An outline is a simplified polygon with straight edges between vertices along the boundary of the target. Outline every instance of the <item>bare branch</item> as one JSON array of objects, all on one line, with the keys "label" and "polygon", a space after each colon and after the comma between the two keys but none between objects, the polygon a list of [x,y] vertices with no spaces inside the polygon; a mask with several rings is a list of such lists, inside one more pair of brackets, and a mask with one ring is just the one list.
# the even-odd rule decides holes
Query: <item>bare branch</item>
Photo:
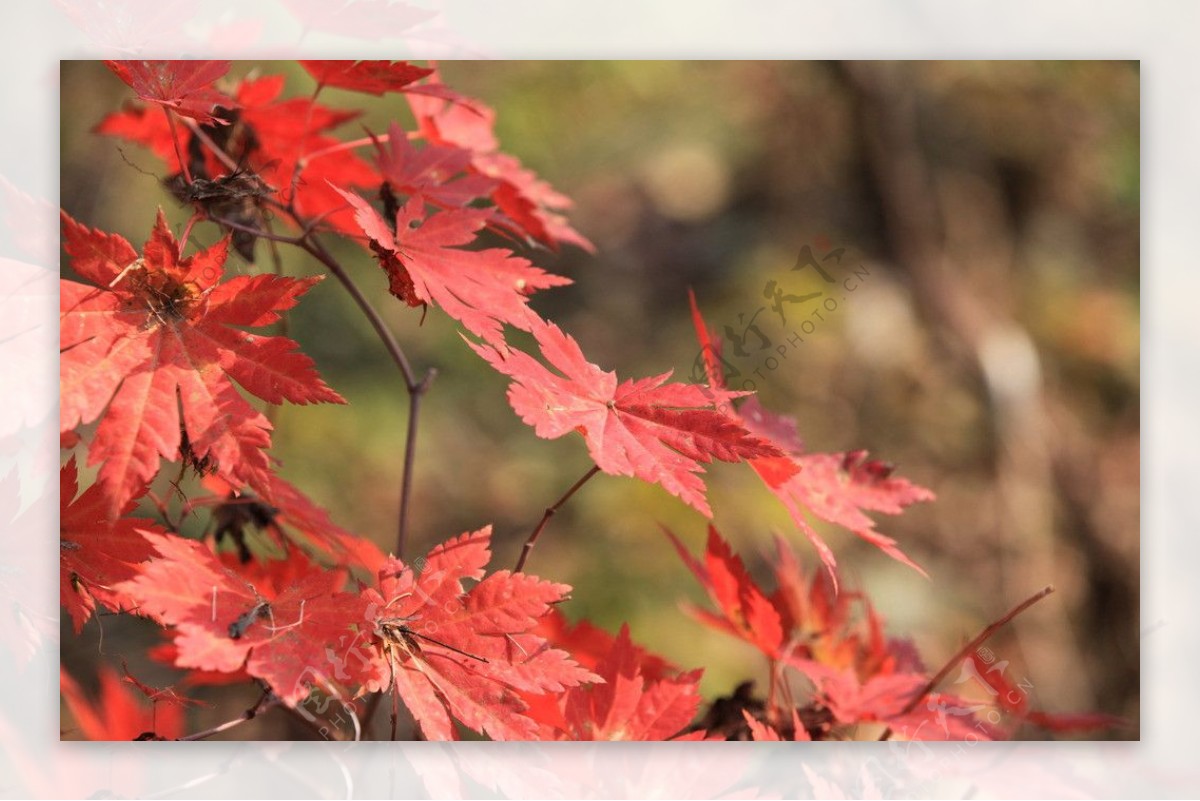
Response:
[{"label": "bare branch", "polygon": [[553,504],[546,509],[542,518],[532,532],[523,547],[513,572],[521,572],[537,540],[548,524],[551,517],[589,480],[601,469],[594,464],[588,471],[568,489],[566,493]]}]

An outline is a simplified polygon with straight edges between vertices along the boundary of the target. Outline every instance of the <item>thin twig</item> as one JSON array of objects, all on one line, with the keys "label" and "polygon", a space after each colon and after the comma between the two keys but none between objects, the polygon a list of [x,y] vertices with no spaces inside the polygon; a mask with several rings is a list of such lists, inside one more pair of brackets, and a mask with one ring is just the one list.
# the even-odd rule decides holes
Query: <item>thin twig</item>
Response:
[{"label": "thin twig", "polygon": [[[262,218],[262,224],[269,236],[266,240],[272,263],[273,271],[276,276],[283,276],[284,272],[275,232],[267,215],[263,214],[259,211]],[[280,336],[289,337],[289,324],[290,316],[281,314],[277,323],[277,331]],[[274,426],[276,422],[276,416],[281,406],[276,404],[268,404],[264,413],[270,423]]]},{"label": "thin twig", "polygon": [[[301,234],[296,237],[284,236],[236,221],[210,215],[211,220],[232,229],[244,231],[273,243],[280,242],[297,246],[321,262],[343,285],[368,319],[401,372],[409,398],[409,415],[406,437],[397,538],[396,556],[401,557],[406,543],[408,514],[410,508],[420,401],[437,373],[432,368],[419,380],[401,347],[378,313],[343,267],[313,235],[314,227],[321,218],[307,221],[295,210],[292,200],[285,204],[266,197],[262,201],[284,212],[300,226]],[[296,158],[292,179],[292,199],[304,164],[313,159],[340,150],[388,140],[386,135],[337,146]],[[183,124],[230,170],[238,170],[236,162],[197,125],[188,119]],[[182,739],[202,739],[237,725],[253,717],[279,700],[265,696],[258,705],[238,718],[207,731]],[[527,551],[555,510],[594,473],[595,468],[551,508],[527,545]],[[368,726],[381,696],[378,692],[370,700],[361,722],[363,727]],[[176,136],[175,144],[186,182],[190,185],[192,180]],[[314,100],[322,87],[318,86],[313,96]],[[174,134],[174,120],[168,112]]]},{"label": "thin twig", "polygon": [[367,702],[362,718],[362,726],[364,731],[369,734],[372,720],[378,706],[384,694],[382,690],[371,695]]},{"label": "thin twig", "polygon": [[435,369],[430,368],[420,383],[409,392],[409,413],[406,433],[405,452],[401,484],[401,493],[397,540],[394,555],[399,559],[403,558],[407,536],[407,523],[410,504],[415,457],[417,428],[421,399],[437,374]]},{"label": "thin twig", "polygon": [[391,696],[390,731],[390,735],[389,739],[394,742],[396,740],[397,728],[399,713],[399,707],[398,693],[393,689]]},{"label": "thin twig", "polygon": [[204,219],[204,215],[199,212],[194,212],[187,221],[179,240],[178,247],[181,254],[186,247],[190,235],[195,223]]},{"label": "thin twig", "polygon": [[431,369],[418,381],[408,360],[399,344],[378,313],[338,261],[315,239],[309,238],[298,244],[325,265],[341,282],[366,315],[387,349],[402,372],[409,397],[409,419],[406,437],[404,466],[402,475],[400,508],[395,556],[402,558],[407,532],[407,519],[410,503],[416,436],[420,407],[420,399],[427,390],[437,372]]},{"label": "thin twig", "polygon": [[513,572],[522,572],[525,563],[537,540],[547,525],[549,521],[556,513],[584,484],[600,471],[599,466],[593,465],[585,474],[570,487],[562,497],[546,509],[543,516],[525,543]]},{"label": "thin twig", "polygon": [[[343,739],[337,731],[322,727],[315,717],[311,717],[305,711],[298,707],[294,708],[285,706],[284,709],[297,721],[322,739],[327,740],[331,739],[338,741]],[[332,733],[332,738],[327,732]]]},{"label": "thin twig", "polygon": [[419,384],[405,354],[379,314],[345,270],[328,252],[319,241],[309,238],[296,244],[323,263],[344,286],[367,317],[403,375],[407,390],[411,394],[417,391]]},{"label": "thin twig", "polygon": [[214,140],[196,123],[192,120],[186,118],[181,120],[182,122],[213,154],[225,167],[232,171],[237,171],[239,167],[229,154],[216,144]]},{"label": "thin twig", "polygon": [[178,738],[182,741],[202,740],[228,730],[248,721],[270,708],[280,703],[280,699],[270,690],[265,690],[263,695],[255,705],[244,712],[238,717],[206,730]]},{"label": "thin twig", "polygon": [[[273,271],[276,276],[283,276],[284,273],[281,256],[277,245],[277,240],[272,238],[267,240],[271,256]],[[270,219],[267,219],[264,214],[263,224],[265,229],[270,236],[274,238],[275,234]],[[287,316],[281,316],[281,334],[287,336]]]},{"label": "thin twig", "polygon": [[176,533],[179,531],[170,519],[168,511],[167,502],[158,496],[153,490],[148,490],[145,496],[154,505],[162,520],[165,528],[169,531]]},{"label": "thin twig", "polygon": [[209,215],[208,220],[233,229],[246,232],[268,241],[294,245],[303,246],[307,232],[298,237],[293,237],[274,233],[255,226],[251,226],[219,216]]},{"label": "thin twig", "polygon": [[381,144],[390,141],[390,134],[380,134],[378,135],[370,135],[359,139],[341,142],[309,153],[299,159],[297,165],[300,169],[304,169],[310,163],[316,159],[339,152],[355,149],[373,144]]},{"label": "thin twig", "polygon": [[[1053,585],[1048,585],[1023,601],[997,620],[985,627],[979,634],[960,649],[942,668],[898,713],[898,717],[906,715],[913,711],[967,655],[971,653],[990,638],[993,634],[1032,605],[1055,591]],[[892,730],[889,726],[880,737],[880,740],[886,740],[891,736]]]},{"label": "thin twig", "polygon": [[365,313],[402,372],[409,395],[409,419],[406,436],[405,455],[401,486],[401,500],[395,556],[402,558],[406,543],[408,514],[410,504],[417,429],[420,410],[420,399],[427,392],[437,370],[431,369],[418,381],[402,349],[381,318],[346,272],[319,242],[310,238],[302,246],[325,264],[343,284]]},{"label": "thin twig", "polygon": [[187,185],[190,186],[193,182],[187,160],[184,158],[173,113],[168,109],[164,107],[163,109],[168,120],[175,151],[180,164],[183,176]]}]

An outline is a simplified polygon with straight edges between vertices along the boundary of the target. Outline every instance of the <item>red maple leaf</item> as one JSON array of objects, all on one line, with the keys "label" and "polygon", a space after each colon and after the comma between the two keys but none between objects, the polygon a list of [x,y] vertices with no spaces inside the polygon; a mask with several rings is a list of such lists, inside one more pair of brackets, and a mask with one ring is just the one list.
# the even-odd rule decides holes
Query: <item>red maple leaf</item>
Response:
[{"label": "red maple leaf", "polygon": [[332,672],[326,650],[341,641],[353,625],[362,621],[364,606],[356,593],[339,592],[346,579],[344,571],[321,569],[294,552],[288,559],[263,564],[251,563],[248,570],[238,570],[217,558],[203,543],[171,535],[147,535],[158,556],[143,564],[137,576],[117,587],[138,602],[138,612],[174,629],[177,666],[205,671],[233,672],[241,670],[268,683],[285,704],[294,705],[307,698],[312,682],[328,680]]},{"label": "red maple leaf", "polygon": [[492,213],[485,209],[456,209],[437,212],[425,218],[423,198],[414,196],[396,214],[394,228],[365,200],[352,193],[337,190],[355,209],[355,220],[368,237],[389,279],[391,292],[413,306],[433,302],[470,331],[490,342],[501,342],[503,323],[528,331],[533,329],[537,318],[527,305],[530,292],[571,283],[569,279],[542,271],[504,248],[471,251],[460,248],[473,241]]},{"label": "red maple leaf", "polygon": [[169,60],[165,61],[105,61],[106,65],[144,100],[161,105],[183,116],[192,118],[205,125],[221,121],[211,113],[216,106],[235,108],[237,104],[230,98],[212,87],[213,82],[225,75],[231,67],[231,61]]},{"label": "red maple leaf", "polygon": [[794,660],[792,664],[814,683],[816,699],[829,710],[837,724],[853,726],[872,723],[886,725],[897,739],[916,740],[965,740],[994,739],[998,731],[978,716],[988,709],[988,705],[945,693],[930,693],[912,709],[908,709],[911,700],[927,686],[929,677],[922,673],[885,673],[862,679],[852,670],[842,670],[806,660]]},{"label": "red maple leaf", "polygon": [[[793,521],[818,552],[836,587],[836,560],[831,549],[806,519],[805,510],[822,519],[847,528],[891,557],[927,576],[924,571],[900,550],[895,540],[880,533],[866,511],[897,514],[913,503],[935,499],[932,491],[892,475],[893,468],[885,463],[867,459],[866,451],[859,450],[840,454],[804,453],[795,420],[766,411],[755,398],[750,398],[735,410],[732,404],[723,404],[724,411],[759,437],[776,445],[780,453],[768,458],[750,460],[751,466],[788,510]],[[701,349],[701,358],[710,389],[714,394],[725,390],[719,347],[713,341],[700,313],[693,293],[689,293],[694,326]]]},{"label": "red maple leaf", "polygon": [[[643,670],[643,651],[632,643],[627,625],[623,625],[616,638],[611,638],[611,648],[594,668],[604,682],[570,688],[558,702],[565,727],[556,733],[558,739],[594,741],[599,740],[656,741],[675,738],[694,718],[700,703],[699,686],[701,670],[650,678]],[[688,735],[687,739],[702,739],[703,732]]]},{"label": "red maple leaf", "polygon": [[[568,652],[580,666],[597,673],[598,666],[608,658],[617,644],[615,635],[584,620],[571,623],[556,609],[541,620],[535,632],[553,646]],[[564,702],[566,697],[562,694],[547,693],[538,695],[525,693],[525,700],[530,705],[529,716],[541,723],[544,728],[539,739],[560,739],[566,737],[571,728],[564,715]],[[678,677],[681,671],[661,657],[630,641],[629,647],[633,652],[642,679],[647,683]]]},{"label": "red maple leaf", "polygon": [[[217,560],[224,568],[240,577],[262,595],[263,601],[270,597],[277,597],[288,588],[307,579],[316,570],[311,560],[302,553],[289,551],[285,559],[268,559],[244,562],[234,553],[218,553]],[[191,686],[225,685],[247,681],[251,678],[245,667],[228,672],[226,664],[220,662],[219,669],[201,669],[189,668],[181,661],[180,650],[175,641],[168,641],[150,649],[149,654],[154,660],[188,671],[180,683]],[[358,546],[347,543],[351,558],[345,558],[344,562],[371,566],[376,570],[384,558],[376,547],[364,538],[353,538]],[[247,632],[259,618],[242,616],[233,622]],[[313,680],[328,680],[330,676],[313,674]],[[207,477],[204,482],[209,485],[213,477]]]},{"label": "red maple leaf", "polygon": [[[227,130],[208,128],[209,139],[219,140],[228,157],[242,168],[253,172],[281,204],[293,204],[299,214],[345,233],[358,234],[352,213],[328,181],[335,180],[342,186],[378,186],[380,180],[371,165],[327,132],[359,116],[361,112],[333,110],[308,98],[280,99],[285,83],[281,74],[241,80],[235,92],[237,111],[223,112],[212,125],[227,125]],[[97,132],[117,136],[149,148],[175,172],[181,169],[169,123],[161,114],[153,114],[143,107],[130,106],[106,116],[96,128]],[[205,146],[202,150],[202,161],[191,161],[193,175],[214,179],[229,173],[228,167]],[[177,131],[184,152],[191,151],[192,135],[188,130]]]},{"label": "red maple leaf", "polygon": [[852,590],[839,590],[827,570],[816,569],[807,577],[802,571],[791,549],[783,539],[777,536],[774,564],[777,588],[771,597],[787,635],[789,655],[798,655],[829,666],[853,669],[862,677],[898,671],[919,672],[925,668],[910,641],[885,637],[881,619],[864,593]]},{"label": "red maple leaf", "polygon": [[[584,619],[570,624],[561,612],[555,608],[540,623],[535,632],[553,645],[570,653],[575,661],[587,669],[595,671],[600,662],[607,657],[614,648],[616,636]],[[630,646],[634,652],[643,676],[650,681],[682,672],[678,668],[663,658],[632,642]]]},{"label": "red maple leaf", "polygon": [[572,206],[571,200],[555,190],[513,156],[498,152],[499,144],[494,132],[495,112],[478,100],[458,98],[458,102],[450,102],[439,96],[420,96],[410,93],[407,97],[421,134],[432,144],[455,146],[471,151],[473,170],[497,182],[491,197],[505,216],[499,221],[515,233],[540,241],[555,250],[561,244],[573,244],[590,252],[595,246],[567,223],[563,213]]},{"label": "red maple leaf", "polygon": [[472,153],[466,149],[449,145],[427,144],[420,150],[414,147],[401,127],[393,122],[389,127],[387,144],[376,141],[378,166],[381,174],[392,189],[410,196],[420,196],[430,203],[443,208],[461,208],[477,198],[488,196],[496,183],[493,179],[477,174],[465,174],[472,161]]},{"label": "red maple leaf", "polygon": [[[751,465],[789,512],[793,520],[817,549],[826,565],[831,569],[837,564],[832,552],[804,517],[804,511],[848,529],[896,560],[927,576],[926,572],[901,551],[896,541],[876,530],[874,522],[864,511],[898,514],[911,504],[935,499],[934,492],[892,474],[894,468],[881,461],[868,459],[866,450],[857,450],[844,453],[794,453],[778,459],[754,461]],[[748,429],[762,435],[762,431],[751,419],[747,407],[756,411],[760,408],[754,398],[741,408]]]},{"label": "red maple leaf", "polygon": [[317,103],[310,98],[279,99],[284,83],[283,76],[265,76],[256,80],[244,80],[236,92],[242,107],[241,118],[252,135],[245,140],[254,146],[232,155],[239,163],[249,165],[268,184],[277,189],[279,202],[293,204],[300,215],[310,220],[320,220],[341,233],[358,235],[359,231],[352,214],[330,181],[342,186],[379,186],[379,177],[370,164],[351,150],[340,147],[341,143],[330,131],[359,116],[360,112],[335,110]]},{"label": "red maple leaf", "polygon": [[928,677],[922,674],[881,674],[862,681],[853,670],[840,669],[803,659],[795,659],[791,663],[814,683],[817,697],[830,709],[836,721],[847,724],[886,721],[899,716],[910,699],[928,683]]},{"label": "red maple leaf", "polygon": [[362,61],[342,60],[301,60],[299,64],[322,86],[329,86],[377,95],[404,90],[416,81],[433,73],[432,69],[419,67],[406,61],[366,60]]},{"label": "red maple leaf", "polygon": [[[836,592],[826,572],[818,571],[808,582],[783,540],[777,539],[778,555],[775,561],[778,589],[768,596],[750,577],[742,563],[711,525],[704,562],[697,560],[668,532],[680,555],[718,607],[720,614],[689,608],[689,612],[709,626],[752,643],[772,660],[772,671],[793,668],[813,682],[813,702],[828,711],[838,725],[884,724],[906,739],[958,739],[994,737],[995,730],[980,722],[975,713],[988,707],[945,693],[930,693],[911,709],[907,709],[914,696],[925,688],[929,679],[910,642],[884,638],[881,623],[870,604],[859,592]],[[766,726],[750,724],[753,739],[779,739],[779,732]],[[862,603],[863,615],[852,614],[856,601]],[[799,725],[796,735],[804,739],[803,725]]]},{"label": "red maple leaf", "polygon": [[[184,676],[177,683],[181,686],[197,687],[202,686],[222,686],[246,682],[252,679],[244,670],[229,672],[179,668],[186,671]],[[147,650],[147,656],[156,662],[178,668],[179,650],[172,640],[153,646]]]},{"label": "red maple leaf", "polygon": [[478,172],[498,182],[491,197],[498,207],[515,225],[515,232],[523,233],[556,249],[560,244],[572,244],[591,253],[596,249],[589,240],[569,225],[564,213],[573,206],[573,202],[527,168],[514,156],[504,153],[477,154],[473,162]]},{"label": "red maple leaf", "polygon": [[[484,154],[496,152],[499,147],[499,142],[494,133],[496,114],[492,108],[473,98],[464,103],[450,103],[438,98],[410,94],[405,97],[415,118],[420,134],[430,143],[447,144],[463,148],[474,154]],[[439,76],[435,73],[430,80],[437,80]]]},{"label": "red maple leaf", "polygon": [[834,674],[849,673],[864,682],[897,673],[920,674],[924,669],[909,641],[885,638],[879,617],[861,592],[835,590],[826,571],[816,571],[810,579],[803,575],[789,547],[778,537],[774,562],[777,590],[768,594],[750,576],[739,558],[711,525],[703,561],[694,558],[672,533],[666,532],[682,559],[717,606],[717,613],[689,606],[684,609],[707,626],[739,638],[759,648],[776,666],[809,667]]},{"label": "red maple leaf", "polygon": [[[161,529],[150,521],[123,518],[113,521],[108,517],[108,501],[99,485],[93,484],[77,498],[78,482],[76,461],[72,458],[60,469],[60,601],[70,615],[77,634],[90,617],[98,602],[113,610],[127,609],[135,604],[114,589],[119,583],[134,578],[139,565],[155,553],[144,533],[162,533]],[[131,501],[122,511],[127,514],[134,506]]]},{"label": "red maple leaf", "polygon": [[[120,138],[144,146],[165,162],[171,171],[178,172],[181,167],[168,121],[153,107],[139,104],[134,101],[129,101],[118,111],[109,113],[94,127],[94,132]],[[180,132],[182,146],[186,146],[187,138],[191,135],[186,130]]]},{"label": "red maple leaf", "polygon": [[[90,700],[76,681],[67,673],[65,668],[60,668],[60,690],[66,706],[78,730],[86,739],[98,741],[131,740],[142,738],[163,739],[175,739],[183,734],[184,713],[181,706],[173,704],[148,703],[111,668],[103,667],[99,673],[100,693],[96,702]],[[66,728],[64,734],[74,729]]]},{"label": "red maple leaf", "polygon": [[718,616],[701,609],[689,608],[689,612],[717,630],[723,630],[756,646],[772,659],[778,658],[785,643],[785,634],[780,613],[773,602],[750,577],[741,558],[733,553],[714,527],[710,525],[704,561],[700,562],[694,559],[678,539],[670,531],[665,532],[681,557],[722,613]]},{"label": "red maple leaf", "polygon": [[180,452],[181,430],[186,430],[192,458],[214,460],[218,474],[236,484],[267,484],[271,424],[242,397],[231,380],[269,403],[345,402],[318,377],[312,362],[289,338],[256,336],[231,326],[259,327],[277,321],[320,278],[295,279],[271,275],[237,276],[220,284],[228,240],[185,259],[161,211],[140,259],[124,238],[91,230],[63,214],[65,246],[75,272],[97,286],[61,280],[61,431],[67,431],[102,416],[89,455],[89,464],[102,463],[98,479],[108,499],[108,515],[113,518],[157,472],[160,458],[175,459]]},{"label": "red maple leaf", "polygon": [[607,474],[635,476],[659,485],[711,518],[702,478],[703,464],[715,459],[732,462],[780,454],[776,447],[753,436],[738,422],[712,408],[715,400],[722,403],[746,393],[712,391],[692,384],[666,383],[672,373],[618,383],[617,376],[587,361],[575,340],[552,324],[537,319],[531,328],[545,359],[560,372],[553,372],[522,351],[470,344],[495,369],[513,379],[507,394],[515,412],[543,438],[554,439],[573,431],[580,431],[597,466]]},{"label": "red maple leaf", "polygon": [[[427,739],[457,739],[452,719],[494,739],[534,739],[539,725],[525,714],[528,707],[521,693],[559,692],[596,677],[532,631],[557,602],[565,601],[570,588],[525,574],[500,571],[485,576],[484,567],[490,559],[490,527],[452,539],[432,549],[420,563],[420,571],[394,558],[379,571],[379,587],[363,591],[368,626],[346,650],[345,664],[360,676],[364,691],[390,691],[409,708]],[[351,666],[349,656],[367,647],[368,659],[360,666]],[[463,581],[479,582],[467,589]]]}]

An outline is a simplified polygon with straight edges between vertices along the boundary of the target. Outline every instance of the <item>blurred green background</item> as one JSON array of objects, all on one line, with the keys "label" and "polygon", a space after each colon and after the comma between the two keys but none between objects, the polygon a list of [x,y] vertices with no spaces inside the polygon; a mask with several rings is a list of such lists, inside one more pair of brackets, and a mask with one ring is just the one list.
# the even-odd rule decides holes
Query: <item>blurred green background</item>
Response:
[{"label": "blurred green background", "polygon": [[[773,370],[748,339],[749,357],[730,362],[755,380],[764,406],[794,415],[809,450],[866,448],[939,497],[878,525],[932,575],[928,581],[842,530],[818,525],[838,556],[844,583],[870,593],[894,636],[911,636],[934,671],[979,628],[1046,583],[1059,590],[991,641],[991,648],[1034,688],[1035,703],[1050,711],[1095,710],[1128,717],[1132,725],[1103,736],[1137,738],[1139,678],[1139,71],[1131,62],[445,62],[440,66],[447,84],[496,108],[500,145],[576,201],[570,220],[599,251],[522,254],[577,283],[535,296],[533,307],[576,337],[591,360],[628,378],[673,370],[686,379],[698,352],[688,315],[687,290],[693,287],[710,326],[737,329],[763,305],[765,284],[823,289],[814,271],[790,272],[802,247],[846,252],[826,268],[840,280],[860,270],[860,281]],[[421,414],[410,557],[459,532],[494,523],[497,566],[509,567],[542,511],[591,465],[580,437],[541,441],[515,417],[504,398],[505,382],[464,346],[452,321],[434,308],[425,318],[387,296],[385,276],[364,250],[337,243],[336,251],[384,314],[417,367],[440,372]],[[706,667],[703,691],[710,699],[766,672],[753,651],[688,619],[678,604],[704,599],[658,528],[667,525],[698,551],[706,534],[704,518],[662,490],[635,480],[600,475],[554,518],[526,569],[576,588],[564,612],[614,629],[627,620],[636,639],[684,667]],[[394,540],[406,407],[403,383],[364,318],[332,279],[313,290],[291,317],[290,331],[350,406],[280,409],[274,443],[285,476],[330,509],[338,523],[389,548]],[[179,230],[188,215],[156,182],[164,167],[148,152],[89,131],[132,93],[99,62],[62,63],[62,208],[81,221],[143,242],[160,203]],[[707,474],[716,525],[768,584],[770,532],[783,532],[812,571],[817,557],[761,482],[746,467],[717,464]],[[141,621],[108,617],[102,656],[95,622],[78,638],[63,630],[63,663],[86,684],[97,660],[113,663],[153,634]],[[404,100],[326,90],[321,102],[367,112],[342,130],[348,139],[411,120]],[[313,81],[293,63],[236,63],[229,76],[284,72],[290,96],[311,94]],[[816,305],[786,306],[787,325],[769,308],[755,320],[774,345],[783,344]],[[237,715],[254,698],[219,688],[200,692],[219,706],[193,714],[206,723]],[[288,736],[278,718],[239,728],[239,736]],[[312,275],[319,264],[283,249],[288,274]],[[192,234],[196,244],[211,244],[218,232],[206,224]],[[147,678],[169,681],[171,673],[144,666]],[[227,269],[254,271],[233,256]]]}]

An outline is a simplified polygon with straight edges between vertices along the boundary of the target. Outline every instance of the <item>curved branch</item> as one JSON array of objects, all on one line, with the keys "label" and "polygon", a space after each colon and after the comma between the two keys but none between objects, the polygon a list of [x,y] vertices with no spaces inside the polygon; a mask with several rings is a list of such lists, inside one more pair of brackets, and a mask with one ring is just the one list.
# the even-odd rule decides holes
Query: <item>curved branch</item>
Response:
[{"label": "curved branch", "polygon": [[561,507],[589,480],[601,470],[598,466],[594,465],[586,473],[569,488],[563,496],[545,510],[544,515],[532,532],[523,547],[513,572],[521,573],[525,564],[537,540],[551,519]]},{"label": "curved branch", "polygon": [[225,150],[218,145],[214,141],[203,129],[198,123],[191,119],[181,118],[182,122],[197,139],[208,148],[211,153],[228,169],[232,171],[238,170],[238,166]]},{"label": "curved branch", "polygon": [[405,549],[407,530],[407,522],[412,490],[412,478],[414,470],[417,428],[421,399],[438,373],[435,368],[430,368],[419,384],[414,388],[410,388],[408,422],[406,430],[404,463],[401,482],[401,496],[395,556],[401,559]]},{"label": "curved branch", "polygon": [[187,161],[184,157],[180,142],[174,114],[168,108],[162,107],[167,118],[172,139],[176,155],[179,160],[182,174],[187,185],[191,185],[193,181]]},{"label": "curved branch", "polygon": [[303,247],[303,243],[308,234],[307,232],[297,237],[293,237],[274,233],[255,226],[248,225],[223,217],[209,214],[208,220],[238,231],[242,231],[268,241],[294,245]]},{"label": "curved branch", "polygon": [[297,244],[328,268],[347,290],[368,319],[403,375],[407,390],[410,395],[416,392],[420,385],[409,362],[402,349],[382,318],[342,266],[324,247],[320,242],[312,238],[307,238]]},{"label": "curved branch", "polygon": [[337,260],[315,239],[308,237],[298,245],[321,261],[340,281],[366,315],[403,375],[409,398],[409,418],[406,433],[405,456],[401,482],[401,496],[395,556],[402,559],[407,533],[407,521],[411,495],[417,425],[420,409],[420,400],[427,390],[436,374],[436,370],[430,369],[422,379],[417,380],[413,370],[401,347],[379,314],[370,303],[357,285]]},{"label": "curved branch", "polygon": [[[990,638],[994,633],[1028,608],[1055,591],[1053,585],[1048,585],[1020,603],[1000,618],[986,626],[978,635],[962,647],[942,668],[899,712],[898,717],[911,713],[963,659]],[[880,740],[887,740],[891,736],[892,730],[890,726],[880,735]]]},{"label": "curved branch", "polygon": [[254,718],[263,712],[280,703],[280,699],[270,690],[266,690],[258,702],[252,707],[244,712],[238,717],[206,730],[178,738],[181,741],[189,741],[202,740],[233,728]]}]

